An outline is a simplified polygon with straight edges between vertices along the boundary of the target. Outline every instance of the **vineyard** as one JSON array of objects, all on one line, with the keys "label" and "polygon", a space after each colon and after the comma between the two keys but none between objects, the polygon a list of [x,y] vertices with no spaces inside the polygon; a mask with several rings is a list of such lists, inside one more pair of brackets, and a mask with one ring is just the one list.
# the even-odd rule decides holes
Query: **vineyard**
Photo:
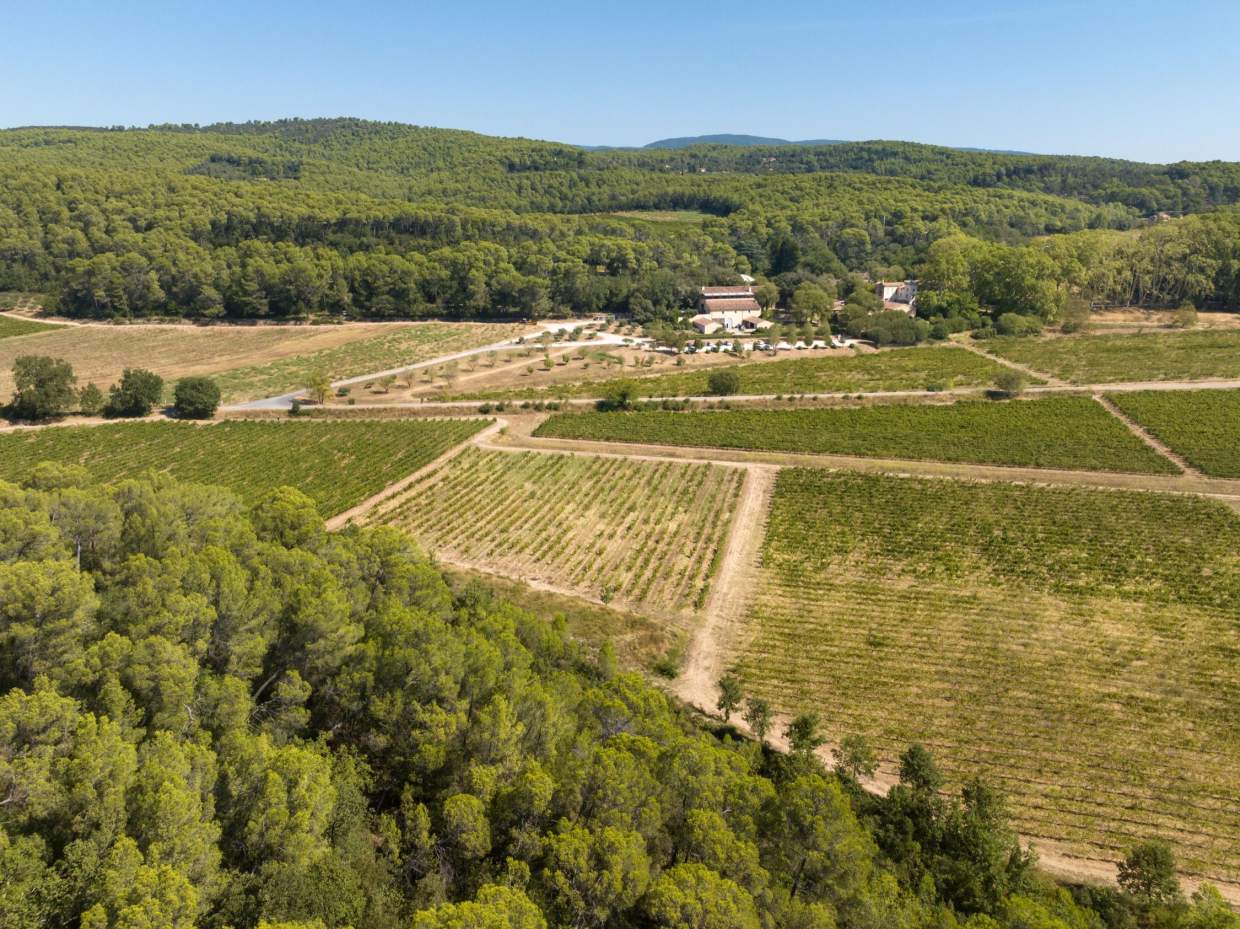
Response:
[{"label": "vineyard", "polygon": [[[918,390],[989,386],[1003,366],[965,350],[947,346],[939,348],[911,348],[848,356],[795,357],[777,360],[740,363],[730,367],[740,376],[740,393],[764,395],[816,393],[855,393],[896,390]],[[710,393],[707,380],[711,369],[703,369],[651,376],[633,375],[632,379],[642,397],[704,396]],[[602,397],[609,386],[622,377],[533,389],[498,390],[460,395],[468,399],[575,397]]]},{"label": "vineyard", "polygon": [[6,316],[0,316],[0,340],[18,336],[28,335],[60,328],[62,327],[52,324]]},{"label": "vineyard", "polygon": [[250,503],[277,485],[292,485],[314,498],[325,516],[346,510],[439,456],[483,428],[484,420],[422,420],[414,421],[343,423],[295,422],[227,422],[203,426],[176,423],[142,422],[89,427],[58,427],[0,435],[0,479],[19,481],[39,462],[47,460],[84,465],[96,481],[109,482],[152,470],[169,473],[181,480],[227,486]]},{"label": "vineyard", "polygon": [[942,405],[889,405],[841,409],[779,410],[746,409],[711,412],[662,412],[558,414],[545,421],[534,434],[547,437],[932,460],[1031,467],[1175,474],[1177,467],[1140,440],[1096,402],[1084,397],[1057,397],[1048,399],[1002,403],[976,401]]},{"label": "vineyard", "polygon": [[1240,378],[1240,330],[1223,330],[1174,333],[1076,336],[1046,339],[997,339],[985,343],[986,351],[1046,373],[1080,384],[1225,378]]},{"label": "vineyard", "polygon": [[820,711],[834,739],[853,732],[868,737],[888,764],[912,740],[926,743],[954,779],[978,772],[1008,792],[1016,825],[1029,837],[1053,840],[1082,855],[1118,859],[1135,841],[1158,836],[1172,843],[1185,870],[1221,879],[1240,879],[1240,736],[1234,713],[1240,694],[1240,630],[1235,622],[1240,605],[1240,518],[1221,505],[1200,499],[1140,493],[896,478],[788,468],[778,478],[763,551],[763,575],[733,653],[748,690],[769,698],[785,712]]},{"label": "vineyard", "polygon": [[732,467],[555,454],[484,451],[470,448],[412,488],[383,519],[407,529],[447,561],[487,569],[499,574],[545,582],[593,599],[667,611],[700,608],[736,504],[744,472]]},{"label": "vineyard", "polygon": [[1128,415],[1192,465],[1208,475],[1240,479],[1240,391],[1203,390],[1199,391],[1143,392],[1112,395],[1110,399]]}]

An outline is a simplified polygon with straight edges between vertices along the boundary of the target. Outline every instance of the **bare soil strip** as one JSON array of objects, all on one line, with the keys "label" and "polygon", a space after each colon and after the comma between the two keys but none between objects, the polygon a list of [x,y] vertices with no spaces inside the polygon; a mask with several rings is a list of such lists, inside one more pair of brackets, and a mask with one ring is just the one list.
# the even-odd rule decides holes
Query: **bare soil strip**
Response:
[{"label": "bare soil strip", "polygon": [[712,589],[705,605],[704,615],[689,644],[683,669],[674,686],[675,693],[684,701],[710,713],[717,698],[716,682],[723,672],[726,643],[738,625],[743,621],[759,568],[767,513],[778,468],[762,465],[750,465],[746,476],[732,526]]},{"label": "bare soil strip", "polygon": [[1092,398],[1120,421],[1138,438],[1161,455],[1171,461],[1185,473],[1199,477],[1204,477],[1200,471],[1132,419],[1104,394],[1096,393]]}]

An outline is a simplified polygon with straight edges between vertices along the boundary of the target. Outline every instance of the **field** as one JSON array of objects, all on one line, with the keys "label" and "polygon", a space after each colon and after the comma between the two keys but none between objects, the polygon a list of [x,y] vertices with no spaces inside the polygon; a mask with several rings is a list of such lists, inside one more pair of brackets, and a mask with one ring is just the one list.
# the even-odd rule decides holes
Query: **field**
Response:
[{"label": "field", "polygon": [[23,336],[63,328],[56,325],[31,320],[19,319],[8,316],[0,316],[0,340],[18,336]]},{"label": "field", "polygon": [[226,486],[250,503],[272,488],[287,484],[298,488],[316,500],[324,516],[342,512],[431,461],[483,427],[482,419],[344,423],[228,421],[212,425],[146,422],[87,427],[53,427],[0,435],[0,478],[19,482],[41,460],[80,463],[99,481],[108,482],[151,471],[166,472],[182,480]]},{"label": "field", "polygon": [[541,582],[594,599],[670,612],[700,607],[736,503],[744,472],[734,467],[636,461],[588,456],[467,450],[410,490],[383,519],[409,530],[429,548],[449,561]]},{"label": "field", "polygon": [[1240,330],[1214,330],[1172,333],[1116,335],[1090,335],[1043,339],[994,339],[983,344],[986,351],[1075,383],[1108,383],[1142,381],[1192,380],[1212,378],[1240,378]]},{"label": "field", "polygon": [[1167,495],[839,474],[790,468],[779,475],[764,543],[762,577],[732,651],[748,691],[770,698],[783,712],[819,711],[833,738],[856,732],[869,738],[888,763],[912,740],[926,743],[953,778],[978,772],[1008,792],[1016,826],[1028,837],[1054,839],[1077,853],[1115,859],[1141,838],[1161,836],[1172,843],[1186,872],[1236,880],[1240,868],[1240,731],[1235,724],[1240,598],[1240,517],[1216,502]]},{"label": "field", "polygon": [[1240,478],[1240,391],[1204,390],[1190,391],[1125,393],[1112,395],[1110,399],[1126,413],[1166,445],[1204,473],[1217,477]]},{"label": "field", "polygon": [[[989,386],[1004,367],[963,349],[945,347],[900,349],[848,356],[789,357],[773,361],[739,363],[731,367],[740,375],[740,393],[765,395],[838,392],[843,393]],[[619,379],[632,379],[642,397],[673,397],[708,395],[707,370],[693,370],[644,377],[639,375],[536,389],[498,390],[468,394],[470,399],[576,397],[602,397],[607,385]]]},{"label": "field", "polygon": [[280,326],[100,325],[63,327],[14,340],[0,340],[0,395],[6,396],[12,388],[10,369],[17,355],[38,353],[69,360],[82,384],[93,382],[105,390],[128,367],[148,367],[170,383],[183,376],[205,374],[218,378],[226,402],[278,394],[304,386],[312,372],[325,369],[334,378],[354,376],[465,349],[508,337],[517,327],[474,324],[408,323],[400,324],[350,324],[335,326]]},{"label": "field", "polygon": [[1000,403],[973,401],[944,405],[889,405],[841,409],[795,410],[735,410],[711,412],[654,412],[557,414],[545,421],[534,433],[539,436],[580,439],[950,461],[1031,467],[1175,474],[1179,469],[1131,433],[1121,422],[1088,397],[1057,397],[1048,399]]}]

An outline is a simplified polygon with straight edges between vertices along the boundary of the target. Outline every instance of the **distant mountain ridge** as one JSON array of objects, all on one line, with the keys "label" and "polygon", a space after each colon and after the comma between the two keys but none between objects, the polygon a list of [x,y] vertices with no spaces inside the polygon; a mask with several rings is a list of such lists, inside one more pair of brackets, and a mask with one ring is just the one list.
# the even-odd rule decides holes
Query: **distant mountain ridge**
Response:
[{"label": "distant mountain ridge", "polygon": [[649,143],[642,147],[648,149],[677,149],[697,145],[714,144],[738,146],[827,145],[841,144],[844,140],[823,139],[794,141],[785,139],[744,134],[710,134],[697,136],[666,138]]}]

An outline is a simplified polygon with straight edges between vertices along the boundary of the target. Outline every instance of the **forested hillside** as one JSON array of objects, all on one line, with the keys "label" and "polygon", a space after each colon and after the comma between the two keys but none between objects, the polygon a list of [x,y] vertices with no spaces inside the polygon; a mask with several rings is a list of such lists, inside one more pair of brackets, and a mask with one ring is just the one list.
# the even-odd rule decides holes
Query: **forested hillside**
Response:
[{"label": "forested hillside", "polygon": [[[845,297],[863,272],[885,277],[918,275],[946,295],[932,306],[1011,310],[1054,318],[1071,295],[1111,303],[1230,305],[1240,302],[1236,271],[1240,263],[1240,165],[1220,163],[1155,166],[1110,160],[978,153],[894,143],[592,152],[556,143],[486,137],[472,133],[343,119],[119,130],[37,128],[0,131],[0,290],[47,292],[49,304],[70,315],[109,317],[168,315],[210,317],[463,317],[608,312],[631,313],[642,321],[669,316],[691,303],[697,286],[747,273],[770,277],[787,297],[807,279]],[[969,266],[946,281],[926,265],[928,252],[938,240],[967,238]],[[693,210],[683,222],[657,222],[615,212]],[[1156,208],[1202,213],[1154,225],[1146,216]]]},{"label": "forested hillside", "polygon": [[899,784],[885,800],[866,796],[854,778],[869,764],[861,743],[830,773],[814,758],[817,720],[803,716],[787,728],[794,750],[789,757],[699,726],[638,676],[619,672],[609,649],[588,656],[550,619],[523,612],[472,586],[455,594],[407,536],[386,528],[327,535],[311,500],[288,487],[275,490],[247,510],[226,491],[158,480],[88,488],[83,469],[43,464],[23,486],[0,483],[0,895],[0,922],[6,929],[256,927],[268,920],[357,929],[514,929],[636,927],[930,929],[1024,927],[1055,929],[1235,929],[1236,920],[1212,888],[1184,901],[1158,845],[1133,857],[1125,891],[1059,889],[1037,877],[1004,821],[1002,797],[980,780],[945,798],[934,759],[914,745],[903,756]]}]

